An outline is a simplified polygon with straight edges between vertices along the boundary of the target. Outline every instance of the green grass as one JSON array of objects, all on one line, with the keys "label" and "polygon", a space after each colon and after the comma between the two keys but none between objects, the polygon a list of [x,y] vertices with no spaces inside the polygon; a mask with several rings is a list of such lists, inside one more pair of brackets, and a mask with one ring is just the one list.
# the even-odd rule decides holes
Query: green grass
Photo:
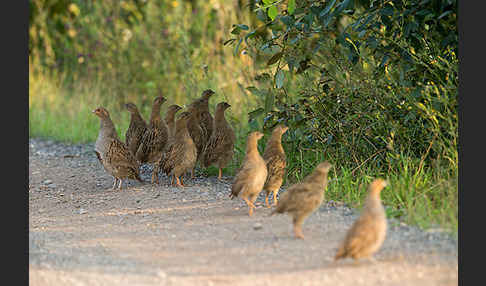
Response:
[{"label": "green grass", "polygon": [[[110,3],[102,1],[88,4],[83,1],[72,1],[82,9],[79,16],[64,18],[78,33],[72,38],[56,34],[54,22],[46,25],[44,19],[39,18],[37,26],[39,35],[52,31],[52,41],[43,41],[45,48],[50,42],[59,53],[48,61],[63,63],[58,65],[42,66],[47,54],[34,48],[29,56],[29,136],[48,138],[63,142],[76,143],[95,142],[98,133],[99,119],[90,112],[98,106],[107,107],[122,141],[129,124],[129,114],[122,105],[130,101],[137,105],[145,119],[149,118],[153,98],[161,93],[169,100],[162,107],[162,114],[170,104],[186,105],[208,87],[216,91],[210,102],[211,113],[217,103],[224,100],[233,105],[227,112],[227,118],[235,129],[237,139],[233,161],[223,171],[224,175],[234,175],[245,155],[246,137],[250,131],[261,128],[248,124],[248,112],[267,104],[265,98],[254,95],[244,88],[253,85],[265,90],[273,85],[256,84],[254,76],[273,69],[243,54],[233,55],[233,47],[221,45],[231,37],[232,23],[249,23],[248,13],[237,13],[237,9],[214,9],[215,3],[230,5],[223,1],[212,1],[199,7],[200,12],[194,15],[188,3],[147,1],[145,20],[128,25],[119,17],[115,17],[112,27],[106,24],[108,12],[114,9]],[[349,150],[362,148],[353,142],[339,142],[334,148],[323,146],[323,150],[307,149],[287,139],[292,127],[283,138],[287,159],[287,174],[284,182],[286,186],[303,179],[320,161],[329,160],[335,167],[331,170],[326,199],[344,202],[359,209],[366,195],[367,186],[375,176],[390,180],[390,186],[383,191],[382,198],[389,216],[426,228],[438,225],[456,234],[458,225],[457,182],[457,163],[454,167],[421,165],[420,159],[406,154],[400,154],[391,159],[386,158],[390,165],[387,172],[372,158],[358,166],[358,160],[349,161]],[[308,90],[314,80],[293,76],[288,78],[288,104],[300,101],[299,92]],[[351,73],[355,86],[361,86],[369,74]],[[344,100],[354,87],[346,83],[347,90],[338,89]],[[217,168],[211,167],[202,171],[209,176],[217,176]],[[269,134],[259,141],[259,149],[262,154]],[[125,41],[120,35],[129,30],[133,36]],[[243,41],[239,50],[250,50]],[[326,113],[320,120],[327,120],[330,114]],[[452,156],[451,162],[457,162],[457,156]],[[300,131],[295,138],[304,137]]]},{"label": "green grass", "polygon": [[[458,222],[458,210],[457,169],[451,173],[447,168],[425,166],[417,172],[420,161],[403,154],[396,159],[386,174],[378,171],[371,161],[358,168],[345,167],[341,157],[328,150],[306,150],[292,145],[283,135],[283,140],[288,162],[286,178],[284,182],[286,186],[302,179],[321,161],[328,160],[335,166],[329,175],[331,180],[326,191],[326,200],[342,201],[353,207],[360,208],[367,193],[367,186],[374,177],[383,177],[391,183],[382,193],[382,199],[387,208],[387,217],[395,217],[404,222],[426,228],[439,226],[446,229],[452,233],[457,234]],[[31,72],[29,80],[29,136],[34,137],[42,137],[72,143],[95,142],[99,128],[99,119],[90,112],[99,105],[107,106],[120,137],[124,141],[124,133],[129,124],[129,115],[119,104],[111,102],[101,95],[101,89],[94,85],[89,88],[77,88],[68,90],[61,85],[62,76],[57,81],[44,75],[36,75]],[[244,113],[244,109],[233,106],[228,112],[228,117],[236,132],[235,154],[232,162],[223,171],[225,175],[234,175],[245,154],[246,138],[251,129],[245,120],[237,119]],[[202,172],[208,176],[217,176],[217,168],[211,167]],[[262,154],[269,134],[259,141],[259,149]],[[150,105],[142,108],[143,117],[148,118],[150,111]],[[212,100],[211,105],[218,101]]]}]

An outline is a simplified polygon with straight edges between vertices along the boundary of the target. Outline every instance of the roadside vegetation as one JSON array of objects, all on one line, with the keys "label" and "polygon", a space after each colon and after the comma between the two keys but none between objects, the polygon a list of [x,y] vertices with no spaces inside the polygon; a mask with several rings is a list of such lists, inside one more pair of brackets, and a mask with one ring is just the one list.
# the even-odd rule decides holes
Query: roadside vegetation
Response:
[{"label": "roadside vegetation", "polygon": [[[450,0],[429,1],[407,0],[254,1],[155,1],[81,1],[31,0],[29,35],[29,135],[69,142],[94,142],[100,123],[90,112],[100,104],[108,108],[122,140],[129,123],[129,113],[123,109],[124,102],[133,101],[148,119],[153,98],[161,93],[169,99],[163,110],[170,104],[186,105],[208,87],[217,92],[211,100],[211,112],[220,100],[232,104],[227,115],[237,134],[235,158],[225,173],[233,175],[244,155],[246,135],[253,130],[263,130],[267,136],[260,141],[261,152],[273,127],[280,122],[290,127],[283,139],[288,161],[285,185],[301,180],[323,159],[334,163],[326,200],[342,201],[359,208],[365,196],[368,183],[376,176],[387,178],[392,184],[381,194],[389,216],[424,227],[440,227],[457,234],[458,222],[458,135],[457,98],[458,76],[457,41],[457,2]],[[203,170],[210,175],[216,174],[216,169]]]}]

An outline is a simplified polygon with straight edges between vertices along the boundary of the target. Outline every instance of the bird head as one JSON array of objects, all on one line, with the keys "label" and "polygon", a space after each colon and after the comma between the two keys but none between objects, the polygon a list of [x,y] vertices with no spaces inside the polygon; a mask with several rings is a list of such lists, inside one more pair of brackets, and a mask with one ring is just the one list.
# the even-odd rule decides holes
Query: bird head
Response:
[{"label": "bird head", "polygon": [[127,102],[124,106],[129,112],[134,113],[132,112],[137,112],[138,110],[135,104],[130,102],[128,104]]},{"label": "bird head", "polygon": [[168,107],[168,111],[175,113],[178,111],[182,109],[183,108],[179,106],[174,104],[175,105],[172,105]]},{"label": "bird head", "polygon": [[99,107],[92,111],[92,113],[93,113],[97,116],[101,118],[108,118],[110,117],[109,113],[105,108],[100,106],[101,107]]},{"label": "bird head", "polygon": [[251,135],[248,136],[255,138],[257,141],[261,139],[264,135],[264,134],[258,131],[255,131],[249,134]]},{"label": "bird head", "polygon": [[316,167],[316,171],[317,170],[323,173],[328,173],[331,167],[332,167],[332,163],[331,165],[328,161],[326,161],[321,163]]},{"label": "bird head", "polygon": [[370,183],[369,187],[369,191],[375,193],[380,193],[383,189],[384,188],[389,185],[389,182],[383,179],[379,178],[377,178]]},{"label": "bird head", "polygon": [[159,96],[155,98],[153,102],[155,106],[157,103],[157,105],[161,105],[162,104],[166,101],[165,97],[161,96]]},{"label": "bird head", "polygon": [[282,124],[279,124],[274,130],[274,132],[279,132],[277,133],[284,134],[288,129],[288,127]]},{"label": "bird head", "polygon": [[202,94],[201,98],[204,99],[208,99],[214,94],[216,93],[214,91],[210,89],[207,89],[203,91]]},{"label": "bird head", "polygon": [[218,102],[217,109],[220,110],[225,110],[230,107],[232,106],[226,102],[220,102],[219,104]]}]

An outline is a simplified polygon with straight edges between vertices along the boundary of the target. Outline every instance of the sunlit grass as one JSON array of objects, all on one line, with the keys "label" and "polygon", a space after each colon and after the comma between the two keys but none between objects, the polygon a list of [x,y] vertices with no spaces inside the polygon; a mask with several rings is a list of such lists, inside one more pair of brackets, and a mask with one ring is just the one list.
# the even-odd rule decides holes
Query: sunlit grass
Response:
[{"label": "sunlit grass", "polygon": [[[210,112],[214,112],[215,105],[222,100],[227,101],[232,107],[226,112],[228,121],[234,126],[237,139],[233,160],[223,171],[224,175],[234,175],[245,155],[246,137],[252,129],[248,123],[248,112],[264,104],[264,100],[245,91],[245,87],[255,84],[253,80],[255,73],[250,58],[241,54],[234,56],[232,47],[221,45],[230,36],[231,24],[248,22],[248,19],[238,19],[233,8],[221,13],[222,9],[211,10],[216,1],[200,6],[201,12],[195,15],[182,4],[174,9],[165,7],[148,7],[146,24],[133,27],[131,40],[114,47],[100,31],[109,32],[105,27],[106,10],[110,4],[102,1],[94,4],[95,10],[80,16],[90,20],[89,25],[80,18],[78,25],[80,33],[73,39],[80,50],[74,50],[66,55],[64,69],[66,73],[50,69],[45,70],[39,65],[29,66],[29,136],[50,138],[59,141],[75,143],[94,142],[98,134],[100,120],[90,112],[100,105],[108,109],[121,141],[129,124],[129,113],[123,109],[123,104],[130,101],[137,105],[145,119],[149,119],[152,99],[160,93],[168,99],[162,107],[162,114],[170,104],[186,105],[205,89],[210,88],[216,91],[210,102]],[[285,149],[287,156],[286,186],[303,179],[320,162],[327,159],[335,166],[331,171],[326,200],[342,201],[353,207],[360,208],[367,194],[367,187],[373,178],[382,177],[390,181],[390,186],[383,191],[382,198],[389,216],[426,228],[439,225],[457,233],[458,220],[457,185],[457,167],[451,174],[449,169],[425,167],[418,172],[419,160],[402,154],[393,163],[388,173],[383,173],[371,160],[358,168],[350,168],[343,159],[348,155],[345,148],[318,150],[306,149],[286,139],[284,134]],[[291,103],[299,98],[291,96],[310,83],[306,81],[299,82],[299,77],[291,77],[295,90],[289,89]],[[105,48],[89,49],[87,42],[97,38],[104,40]],[[93,53],[93,59],[83,56],[81,63],[77,57],[79,51]],[[206,175],[217,176],[217,167],[202,170]],[[262,154],[269,134],[259,141],[259,149]],[[81,38],[83,28],[90,37]],[[123,30],[123,26],[118,26],[113,35]],[[214,12],[218,14],[213,18],[204,16]],[[165,16],[160,18],[160,11],[167,11]],[[167,35],[160,36],[161,26]],[[244,50],[244,42],[240,48]]]}]

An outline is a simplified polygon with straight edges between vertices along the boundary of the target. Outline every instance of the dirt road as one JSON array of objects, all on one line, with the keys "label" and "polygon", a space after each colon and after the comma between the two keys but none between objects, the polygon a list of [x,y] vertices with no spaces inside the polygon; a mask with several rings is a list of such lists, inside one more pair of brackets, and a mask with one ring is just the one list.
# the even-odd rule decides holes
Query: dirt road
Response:
[{"label": "dirt road", "polygon": [[[187,187],[183,189],[168,187],[168,179],[162,175],[160,186],[132,182],[121,191],[111,189],[113,180],[103,169],[95,157],[92,144],[70,146],[48,141],[29,139],[29,273],[30,285],[354,285],[458,285],[457,240],[441,232],[425,232],[413,227],[389,220],[389,231],[383,247],[375,256],[377,262],[363,261],[358,264],[346,260],[335,264],[332,260],[340,241],[359,213],[341,204],[326,202],[305,222],[303,229],[306,240],[297,240],[293,236],[290,218],[286,216],[267,216],[271,211],[263,206],[263,193],[259,199],[260,205],[252,217],[248,217],[246,205],[239,199],[229,200],[231,178],[225,178],[225,182],[219,182],[215,177],[209,178],[200,177],[185,180]],[[150,183],[150,171],[144,167],[141,177]]]}]

